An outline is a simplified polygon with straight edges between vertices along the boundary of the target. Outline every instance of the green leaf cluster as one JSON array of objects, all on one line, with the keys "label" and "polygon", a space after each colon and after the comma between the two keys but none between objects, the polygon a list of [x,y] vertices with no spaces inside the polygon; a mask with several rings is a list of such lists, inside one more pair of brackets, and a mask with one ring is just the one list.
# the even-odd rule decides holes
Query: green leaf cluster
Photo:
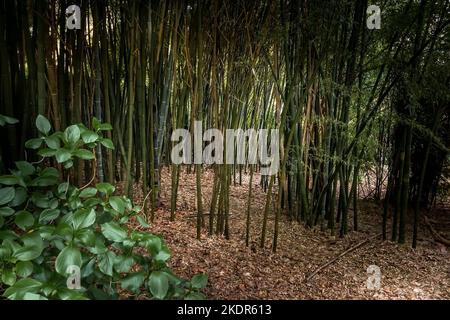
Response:
[{"label": "green leaf cluster", "polygon": [[[114,194],[116,188],[107,182],[81,188],[61,179],[62,175],[56,168],[21,161],[16,163],[16,168],[7,175],[0,176],[0,293],[4,298],[41,300],[54,299],[118,299],[125,291],[129,297],[145,294],[154,299],[194,299],[205,298],[201,291],[206,285],[207,275],[197,275],[190,281],[177,277],[166,264],[171,253],[161,237],[147,232],[130,229],[127,222],[134,218],[144,227],[149,227],[139,209],[127,197]],[[93,131],[82,125],[73,125],[61,132],[51,133],[51,123],[41,115],[36,119],[36,126],[41,136],[26,143],[27,147],[37,150],[42,157],[52,157],[68,171],[72,167],[74,156],[84,160],[94,159],[94,150],[99,143],[108,148],[113,148],[112,142],[102,137],[103,131],[112,129],[110,125],[93,120]],[[80,288],[70,289],[67,284],[74,266],[80,269]]]}]

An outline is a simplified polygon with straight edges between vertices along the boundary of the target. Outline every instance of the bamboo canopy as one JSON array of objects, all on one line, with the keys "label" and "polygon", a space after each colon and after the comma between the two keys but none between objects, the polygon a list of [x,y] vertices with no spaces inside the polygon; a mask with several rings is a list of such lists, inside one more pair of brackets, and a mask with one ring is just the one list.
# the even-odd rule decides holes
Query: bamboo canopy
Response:
[{"label": "bamboo canopy", "polygon": [[[384,1],[381,10],[381,29],[368,28],[371,17],[367,0],[295,1],[248,1],[188,0],[184,1],[0,0],[0,113],[20,119],[18,125],[1,128],[0,172],[6,171],[17,159],[39,160],[39,156],[25,152],[23,145],[34,133],[34,120],[38,114],[46,115],[57,129],[76,123],[92,124],[94,117],[113,126],[112,132],[106,134],[116,149],[97,148],[95,168],[76,161],[72,179],[79,185],[85,184],[95,169],[97,181],[124,182],[124,192],[130,194],[135,183],[149,199],[144,212],[153,220],[158,206],[161,169],[171,167],[171,219],[176,219],[180,170],[196,173],[197,238],[204,227],[211,234],[230,236],[230,184],[242,183],[242,174],[250,174],[250,184],[246,209],[247,246],[251,222],[252,184],[257,179],[267,194],[260,240],[261,247],[266,243],[268,219],[275,219],[271,249],[277,250],[279,221],[282,217],[344,237],[352,229],[358,230],[358,199],[364,174],[370,171],[375,185],[373,197],[385,201],[380,226],[384,238],[404,243],[409,210],[413,210],[413,247],[416,243],[421,208],[433,204],[448,157],[450,142],[450,50],[450,5],[448,1]],[[172,131],[179,128],[193,132],[196,121],[201,121],[202,129],[279,129],[279,170],[273,175],[260,175],[261,164],[173,164],[170,151],[178,143],[171,140]],[[214,187],[210,204],[203,200],[201,177],[205,169],[214,171]],[[80,7],[80,29],[66,27],[68,5]],[[224,153],[235,146],[224,144]]]}]

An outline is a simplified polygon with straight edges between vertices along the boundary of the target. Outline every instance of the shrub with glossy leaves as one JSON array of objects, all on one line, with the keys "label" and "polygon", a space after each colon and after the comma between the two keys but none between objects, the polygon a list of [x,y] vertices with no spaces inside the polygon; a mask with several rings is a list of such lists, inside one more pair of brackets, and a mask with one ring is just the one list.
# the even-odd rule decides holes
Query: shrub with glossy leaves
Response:
[{"label": "shrub with glossy leaves", "polygon": [[[20,160],[8,175],[0,176],[0,294],[7,299],[115,299],[121,296],[134,297],[138,295],[159,299],[201,299],[205,296],[199,291],[206,286],[207,276],[202,274],[197,275],[190,281],[176,277],[166,264],[170,256],[168,249],[161,237],[150,233],[130,229],[126,223],[134,216],[143,227],[148,227],[139,207],[133,205],[127,197],[114,194],[116,188],[108,183],[99,183],[79,188],[71,184],[69,179],[62,181],[60,172],[55,167],[45,167],[41,161],[38,165]],[[70,126],[62,132],[52,132],[50,121],[41,115],[35,120],[40,137],[26,141],[26,147],[36,150],[42,158],[53,158],[66,170],[73,170],[74,159],[93,161],[95,157],[94,149],[100,144],[107,148],[114,148],[112,141],[103,137],[102,132],[112,129],[110,125],[93,119],[93,131],[80,124]],[[78,276],[80,287],[74,285]]]}]

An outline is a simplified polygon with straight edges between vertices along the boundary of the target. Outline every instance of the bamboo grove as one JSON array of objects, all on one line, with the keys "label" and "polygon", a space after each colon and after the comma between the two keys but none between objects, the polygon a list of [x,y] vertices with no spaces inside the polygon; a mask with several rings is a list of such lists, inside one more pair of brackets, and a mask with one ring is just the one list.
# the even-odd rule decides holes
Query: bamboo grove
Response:
[{"label": "bamboo grove", "polygon": [[[1,171],[6,171],[16,158],[40,159],[25,152],[24,143],[32,134],[36,116],[41,113],[51,120],[56,130],[72,123],[91,123],[93,117],[111,124],[114,129],[108,136],[114,142],[115,150],[97,147],[95,167],[85,166],[79,161],[72,179],[81,185],[95,172],[97,181],[123,181],[126,194],[131,192],[133,184],[138,183],[149,198],[145,212],[153,220],[158,203],[161,170],[169,166],[171,174],[171,219],[176,219],[178,183],[181,170],[187,170],[196,182],[197,236],[201,237],[202,228],[210,234],[229,236],[230,185],[242,182],[242,174],[250,174],[247,213],[247,246],[251,222],[252,186],[260,169],[259,165],[176,165],[170,162],[171,132],[176,128],[192,129],[196,120],[202,121],[203,127],[220,129],[277,128],[280,133],[280,169],[277,175],[261,176],[260,185],[267,193],[259,241],[262,247],[267,245],[268,219],[275,219],[271,249],[277,249],[280,220],[286,218],[342,237],[353,229],[358,231],[358,198],[360,184],[370,172],[375,183],[372,196],[383,203],[381,231],[384,239],[405,243],[408,222],[413,225],[412,242],[416,246],[421,209],[431,206],[439,190],[440,180],[448,162],[450,142],[450,4],[447,0],[393,1],[311,1],[307,0],[253,1],[190,1],[0,0],[0,113],[20,119],[18,125],[1,128]],[[69,30],[66,26],[66,7],[74,4],[81,8],[81,29]],[[202,173],[206,170],[214,171],[214,185],[211,201],[206,202],[202,196]],[[369,29],[367,8],[373,3],[381,7],[381,29]]]}]

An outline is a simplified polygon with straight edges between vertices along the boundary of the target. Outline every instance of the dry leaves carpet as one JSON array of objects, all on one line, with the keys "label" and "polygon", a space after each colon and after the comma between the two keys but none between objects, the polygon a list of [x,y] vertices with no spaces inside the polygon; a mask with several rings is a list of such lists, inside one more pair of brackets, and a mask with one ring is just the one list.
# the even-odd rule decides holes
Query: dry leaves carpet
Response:
[{"label": "dry leaves carpet", "polygon": [[[265,195],[259,184],[259,176],[255,175],[251,208],[251,243],[249,247],[245,247],[245,210],[247,202],[249,177],[244,174],[241,185],[232,185],[230,193],[230,241],[218,236],[209,237],[205,228],[201,241],[196,240],[196,200],[195,173],[181,173],[175,222],[169,220],[170,210],[171,178],[168,169],[162,172],[161,202],[156,212],[156,217],[149,230],[164,237],[172,252],[170,264],[174,271],[181,276],[189,277],[200,272],[206,272],[210,278],[206,291],[209,299],[450,299],[450,249],[434,241],[425,226],[421,227],[418,249],[410,248],[410,238],[405,245],[376,239],[344,256],[319,273],[308,283],[304,279],[319,266],[329,261],[350,247],[380,232],[381,207],[374,202],[364,201],[359,202],[360,227],[358,232],[352,231],[344,238],[331,239],[329,233],[307,228],[283,216],[280,223],[279,246],[276,254],[272,253],[273,212],[270,216],[265,248],[259,246]],[[208,213],[213,181],[213,172],[207,169],[202,176],[204,212]],[[367,290],[368,265],[378,265],[381,271],[381,288],[377,290]],[[137,184],[134,191],[136,203],[142,202],[143,196]]]}]

